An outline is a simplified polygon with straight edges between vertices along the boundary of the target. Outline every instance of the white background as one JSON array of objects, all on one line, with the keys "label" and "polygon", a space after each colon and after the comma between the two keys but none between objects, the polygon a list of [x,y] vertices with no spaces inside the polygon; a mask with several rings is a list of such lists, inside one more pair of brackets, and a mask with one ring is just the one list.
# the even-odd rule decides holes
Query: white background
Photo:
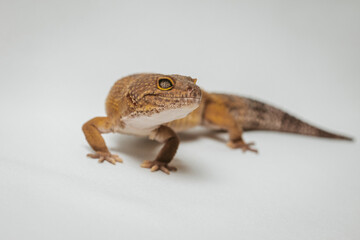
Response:
[{"label": "white background", "polygon": [[[0,0],[0,239],[7,239],[277,239],[360,239],[360,126],[360,65],[360,1],[158,1],[26,1]],[[120,155],[125,162],[115,166],[86,158],[86,154],[91,151],[81,131],[81,125],[92,117],[104,115],[104,101],[111,86],[118,78],[137,72],[177,73],[198,78],[198,84],[206,90],[241,94],[269,102],[319,126],[355,137],[355,143],[267,132],[253,132],[245,134],[246,141],[255,141],[260,152],[258,155],[230,149],[225,145],[227,134],[214,135],[200,129],[182,135],[182,142],[173,163],[179,171],[168,176],[160,172],[153,173],[139,167],[143,159],[153,160],[161,146],[148,140],[130,136],[106,135],[105,139],[112,152]]]}]

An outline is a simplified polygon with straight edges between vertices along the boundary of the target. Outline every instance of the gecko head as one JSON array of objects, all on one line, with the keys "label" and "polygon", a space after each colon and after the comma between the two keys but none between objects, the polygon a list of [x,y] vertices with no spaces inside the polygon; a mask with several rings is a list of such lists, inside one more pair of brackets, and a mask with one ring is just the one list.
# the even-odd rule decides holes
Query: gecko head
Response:
[{"label": "gecko head", "polygon": [[168,113],[169,115],[165,121],[170,121],[184,117],[195,109],[200,105],[201,97],[201,90],[196,84],[196,80],[190,77],[178,75],[147,74],[140,74],[135,76],[134,75],[134,80],[130,86],[128,94],[137,112],[149,115],[160,113]]}]

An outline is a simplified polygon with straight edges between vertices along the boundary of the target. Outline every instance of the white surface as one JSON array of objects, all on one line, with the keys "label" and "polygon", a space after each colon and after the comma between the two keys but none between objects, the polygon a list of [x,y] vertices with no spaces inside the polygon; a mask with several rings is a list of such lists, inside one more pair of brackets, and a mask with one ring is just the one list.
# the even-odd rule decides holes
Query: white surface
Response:
[{"label": "white surface", "polygon": [[[2,1],[0,3],[0,107],[2,115],[0,121],[0,239],[278,239],[360,239],[360,150],[358,141],[360,137],[360,82],[360,31],[359,1],[202,1],[175,2],[67,1]],[[208,90],[244,94],[272,103],[327,129],[353,136],[358,140],[353,143],[266,132],[246,133],[246,140],[255,141],[260,151],[258,155],[228,149],[221,139],[227,140],[225,134],[216,137],[200,130],[199,135],[209,135],[197,139],[192,132],[185,135],[173,164],[180,170],[168,176],[159,172],[153,173],[139,167],[142,160],[154,158],[160,146],[148,140],[118,135],[105,135],[107,145],[124,159],[124,163],[114,166],[84,157],[90,150],[81,131],[81,125],[90,118],[104,114],[104,101],[111,86],[118,78],[136,72],[178,73],[198,78],[198,84]]]}]

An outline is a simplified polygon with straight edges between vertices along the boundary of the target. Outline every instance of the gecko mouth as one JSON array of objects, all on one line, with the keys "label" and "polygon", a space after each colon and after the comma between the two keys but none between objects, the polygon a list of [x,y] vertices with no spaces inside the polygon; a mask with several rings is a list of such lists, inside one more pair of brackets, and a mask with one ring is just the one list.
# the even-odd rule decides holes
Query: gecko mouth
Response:
[{"label": "gecko mouth", "polygon": [[161,94],[147,94],[143,97],[150,97],[162,99],[167,100],[189,100],[200,101],[201,99],[201,92],[200,94],[194,93],[190,93],[192,94],[179,95]]},{"label": "gecko mouth", "polygon": [[166,102],[172,102],[188,104],[196,104],[200,103],[201,99],[201,95],[199,96],[169,96],[159,95],[153,94],[155,95],[150,94],[145,96],[146,97],[158,98],[160,100]]},{"label": "gecko mouth", "polygon": [[163,99],[167,99],[180,100],[199,100],[202,98],[198,97],[169,97],[157,96]]}]

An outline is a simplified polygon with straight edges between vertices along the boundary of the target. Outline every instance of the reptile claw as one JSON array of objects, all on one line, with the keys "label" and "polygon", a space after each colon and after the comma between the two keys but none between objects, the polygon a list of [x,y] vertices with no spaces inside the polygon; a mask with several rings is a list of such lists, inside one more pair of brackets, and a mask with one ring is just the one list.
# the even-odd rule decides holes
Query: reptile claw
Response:
[{"label": "reptile claw", "polygon": [[229,147],[234,149],[238,148],[242,149],[243,152],[250,151],[256,153],[258,153],[258,150],[254,148],[250,147],[256,144],[254,142],[246,143],[244,141],[240,140],[241,141],[229,141],[227,144]]},{"label": "reptile claw", "polygon": [[167,163],[162,162],[154,160],[154,161],[145,160],[141,165],[141,167],[146,168],[150,168],[150,171],[153,172],[160,170],[165,173],[169,175],[170,173],[170,171],[174,171],[178,170],[174,167],[168,166]]},{"label": "reptile claw", "polygon": [[87,154],[88,157],[96,159],[96,158],[100,159],[97,161],[100,163],[104,163],[102,162],[107,161],[115,166],[116,162],[122,163],[123,162],[121,158],[117,155],[109,153],[103,152],[97,152],[94,154]]},{"label": "reptile claw", "polygon": [[159,169],[159,165],[153,165],[151,169],[151,172],[157,171]]}]

